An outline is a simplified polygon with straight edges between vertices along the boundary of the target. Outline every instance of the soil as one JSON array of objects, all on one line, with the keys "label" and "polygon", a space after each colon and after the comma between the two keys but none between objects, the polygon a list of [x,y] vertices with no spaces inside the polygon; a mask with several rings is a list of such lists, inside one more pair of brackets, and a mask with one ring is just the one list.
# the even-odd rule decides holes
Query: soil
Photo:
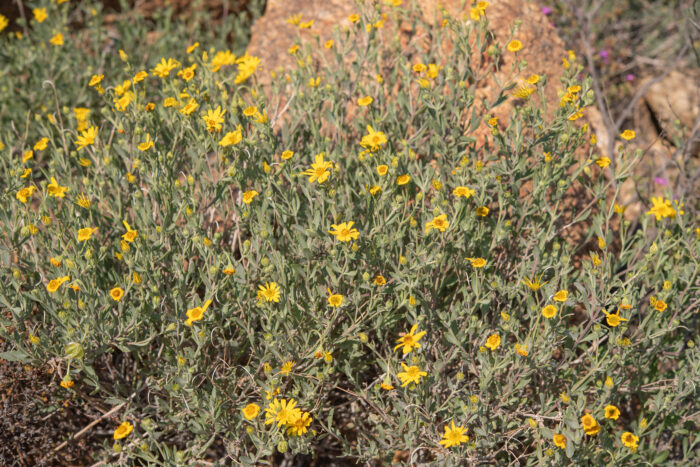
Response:
[{"label": "soil", "polygon": [[[96,425],[83,437],[69,443],[59,451],[55,449],[66,439],[102,415],[99,411],[79,405],[74,399],[75,392],[59,386],[60,379],[49,366],[36,368],[17,362],[10,362],[0,359],[0,465],[9,467],[22,466],[83,466],[95,463],[90,454],[95,447],[109,441],[111,434],[107,421]],[[10,350],[0,342],[0,351]]]}]

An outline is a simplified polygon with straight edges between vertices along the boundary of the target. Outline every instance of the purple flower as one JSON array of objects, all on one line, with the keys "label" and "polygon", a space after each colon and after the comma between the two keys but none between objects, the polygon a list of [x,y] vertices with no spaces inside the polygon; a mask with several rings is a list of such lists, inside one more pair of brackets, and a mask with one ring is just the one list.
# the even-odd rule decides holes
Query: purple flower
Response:
[{"label": "purple flower", "polygon": [[654,179],[655,183],[661,185],[666,186],[668,185],[668,181],[664,178],[659,177],[655,177]]},{"label": "purple flower", "polygon": [[625,78],[626,78],[627,81],[632,81],[636,79],[635,75],[630,73],[631,74],[627,74]]},{"label": "purple flower", "polygon": [[541,8],[541,12],[545,15],[548,15],[552,13],[553,12],[552,8],[546,6]]}]

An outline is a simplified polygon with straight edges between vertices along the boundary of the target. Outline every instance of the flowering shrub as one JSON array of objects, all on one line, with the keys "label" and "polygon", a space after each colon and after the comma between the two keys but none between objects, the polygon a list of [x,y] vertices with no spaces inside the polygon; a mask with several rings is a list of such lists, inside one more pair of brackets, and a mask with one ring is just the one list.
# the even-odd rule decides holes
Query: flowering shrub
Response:
[{"label": "flowering shrub", "polygon": [[[449,17],[435,27],[424,23],[415,9],[388,5],[359,11],[324,47],[299,43],[287,51],[299,59],[297,68],[273,75],[268,97],[258,82],[266,71],[257,58],[194,40],[177,28],[142,61],[142,49],[103,48],[96,36],[83,51],[64,23],[75,5],[43,2],[44,20],[35,14],[27,35],[3,34],[3,77],[12,76],[3,90],[2,170],[0,336],[15,346],[0,357],[37,364],[51,361],[62,375],[61,389],[84,401],[124,407],[114,415],[114,436],[96,457],[135,463],[212,462],[254,464],[280,452],[407,462],[573,464],[689,462],[696,455],[698,263],[697,199],[675,200],[663,192],[635,227],[623,219],[615,188],[638,160],[623,133],[614,165],[594,155],[587,126],[576,124],[594,98],[573,57],[561,83],[561,102],[544,102],[545,76],[523,76],[519,61],[493,101],[476,102],[475,86],[499,64],[499,57],[529,46],[516,38],[499,45],[488,32],[488,2],[478,2],[467,19]],[[420,22],[431,40],[401,44],[380,40],[402,21]],[[490,118],[491,109],[508,101],[514,104],[509,122]],[[100,32],[97,12],[85,31]],[[62,44],[50,43],[55,31],[62,31]],[[473,66],[473,57],[488,58],[484,67]],[[307,28],[303,16],[289,20]]]}]

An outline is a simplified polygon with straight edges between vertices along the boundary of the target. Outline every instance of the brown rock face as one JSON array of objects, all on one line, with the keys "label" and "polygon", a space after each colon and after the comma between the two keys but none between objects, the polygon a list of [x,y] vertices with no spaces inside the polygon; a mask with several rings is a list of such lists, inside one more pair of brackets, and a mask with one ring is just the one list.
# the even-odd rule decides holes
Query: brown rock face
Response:
[{"label": "brown rock face", "polygon": [[[674,122],[678,121],[688,130],[684,136],[688,136],[690,130],[692,130],[700,113],[700,73],[691,69],[682,71],[674,70],[663,79],[651,85],[645,94],[644,99],[662,130],[671,135],[674,131]],[[648,78],[641,81],[640,86],[644,85],[652,79]]]}]

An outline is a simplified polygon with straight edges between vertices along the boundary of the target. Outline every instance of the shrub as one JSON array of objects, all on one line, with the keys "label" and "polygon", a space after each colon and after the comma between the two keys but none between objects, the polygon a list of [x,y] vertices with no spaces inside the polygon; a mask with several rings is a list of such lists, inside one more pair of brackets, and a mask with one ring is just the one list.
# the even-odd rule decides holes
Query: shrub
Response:
[{"label": "shrub", "polygon": [[[3,76],[13,76],[4,94],[2,165],[2,271],[0,336],[15,346],[1,357],[39,364],[50,361],[60,369],[62,389],[87,403],[96,398],[109,407],[123,404],[101,457],[121,462],[167,464],[216,460],[246,464],[268,462],[275,453],[328,455],[361,460],[402,458],[405,462],[490,463],[687,463],[696,457],[697,351],[698,232],[682,201],[659,198],[634,230],[622,217],[614,186],[629,175],[638,157],[622,139],[614,163],[599,159],[587,145],[591,133],[575,121],[594,98],[575,60],[560,83],[562,102],[544,102],[545,76],[526,77],[519,62],[492,102],[477,102],[475,86],[498,66],[500,55],[517,53],[517,44],[497,44],[488,30],[488,11],[469,23],[450,17],[438,28],[424,23],[414,8],[368,8],[320,54],[323,44],[300,44],[289,51],[299,59],[297,69],[274,74],[269,99],[258,81],[263,72],[254,57],[187,41],[187,29],[171,24],[157,50],[142,63],[136,42],[120,59],[117,47],[101,48],[99,11],[81,30],[93,48],[47,44],[55,29],[64,31],[70,5],[45,4],[50,17],[21,39],[5,34]],[[428,41],[389,44],[380,39],[403,21],[429,31]],[[508,101],[514,104],[509,122],[490,119],[490,110]],[[75,118],[78,105],[91,109],[87,117]]]}]

